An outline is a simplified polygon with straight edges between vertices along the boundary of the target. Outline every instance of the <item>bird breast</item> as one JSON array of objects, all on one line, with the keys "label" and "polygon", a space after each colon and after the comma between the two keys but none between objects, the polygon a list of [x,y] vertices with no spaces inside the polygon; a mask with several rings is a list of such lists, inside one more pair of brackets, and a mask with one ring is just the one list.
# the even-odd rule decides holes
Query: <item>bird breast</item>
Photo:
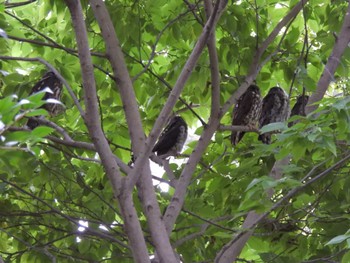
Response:
[{"label": "bird breast", "polygon": [[178,153],[181,152],[182,149],[186,140],[187,136],[187,131],[186,127],[182,126],[180,126],[180,131],[177,143],[176,144],[176,150]]}]

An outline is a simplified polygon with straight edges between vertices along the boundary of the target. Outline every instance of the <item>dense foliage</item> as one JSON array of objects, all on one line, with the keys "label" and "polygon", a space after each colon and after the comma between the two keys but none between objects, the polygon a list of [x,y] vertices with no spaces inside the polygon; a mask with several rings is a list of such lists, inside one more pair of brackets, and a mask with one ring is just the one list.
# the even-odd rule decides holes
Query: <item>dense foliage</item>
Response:
[{"label": "dense foliage", "polygon": [[[17,6],[15,0],[0,4],[0,112],[0,254],[4,262],[132,262],[127,233],[123,229],[124,219],[112,188],[83,119],[68,91],[64,89],[62,99],[65,109],[60,115],[51,118],[40,108],[42,95],[29,96],[30,90],[47,70],[46,66],[34,58],[40,58],[51,64],[66,80],[83,108],[85,96],[75,36],[70,13],[64,1],[37,1]],[[242,224],[249,211],[268,212],[268,216],[259,222],[240,254],[238,262],[350,262],[349,210],[350,206],[349,150],[350,130],[349,72],[350,54],[347,48],[325,96],[314,114],[304,118],[290,128],[280,124],[281,133],[273,136],[274,144],[265,145],[258,141],[256,132],[247,133],[241,142],[233,148],[229,139],[230,131],[217,129],[193,174],[182,209],[170,237],[171,243],[184,262],[213,262],[217,254],[242,228]],[[105,1],[119,40],[132,81],[145,135],[149,134],[178,77],[190,55],[207,20],[203,2],[167,0],[125,1]],[[260,59],[265,62],[255,80],[265,96],[271,87],[278,85],[291,95],[291,106],[305,88],[307,94],[313,94],[336,41],[349,4],[342,0],[329,1],[314,0],[307,3],[300,13],[281,31]],[[220,78],[220,102],[222,106],[238,88],[248,73],[257,49],[298,1],[245,0],[241,1],[229,1],[215,29]],[[93,64],[103,131],[114,154],[127,164],[131,161],[132,146],[119,88],[116,84],[111,66],[105,54],[105,42],[88,1],[82,1]],[[198,138],[205,129],[201,121],[208,122],[211,108],[211,66],[208,50],[204,49],[173,110],[181,114],[188,124],[190,136],[182,155],[170,161],[174,176],[179,177],[187,161],[198,143]],[[174,188],[164,189],[163,185],[169,183],[167,174],[159,168],[152,170],[156,177],[163,177],[164,181],[154,180],[156,193],[161,211],[165,211],[174,193]],[[150,254],[154,254],[154,247],[141,202],[135,189],[133,199]],[[42,125],[32,131],[25,128],[27,117],[43,115],[64,130]],[[269,175],[274,163],[289,157],[280,179],[274,179]],[[223,125],[231,125],[232,106],[219,122]],[[272,207],[290,192],[299,189],[277,207]],[[323,177],[303,187],[309,179]],[[271,187],[274,191],[271,197],[268,192]]]}]

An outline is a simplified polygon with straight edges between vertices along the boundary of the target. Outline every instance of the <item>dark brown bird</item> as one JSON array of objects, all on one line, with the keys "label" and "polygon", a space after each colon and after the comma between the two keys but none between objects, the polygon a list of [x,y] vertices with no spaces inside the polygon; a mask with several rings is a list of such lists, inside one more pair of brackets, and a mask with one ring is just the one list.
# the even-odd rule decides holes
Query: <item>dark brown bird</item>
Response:
[{"label": "dark brown bird", "polygon": [[179,116],[174,116],[170,121],[161,134],[159,139],[151,152],[156,152],[159,157],[164,159],[170,156],[174,156],[178,155],[181,151],[186,140],[187,136],[187,125],[183,118]]},{"label": "dark brown bird", "polygon": [[[290,114],[289,101],[288,95],[286,93],[282,88],[278,87],[274,87],[269,90],[268,94],[264,98],[262,104],[262,111],[260,116],[259,125],[259,129],[266,125],[272,123],[279,122],[283,122],[287,120]],[[271,134],[273,134],[269,132],[259,135],[258,139],[262,141],[263,143],[267,144],[271,144]]]},{"label": "dark brown bird", "polygon": [[[252,127],[256,127],[258,122],[261,111],[262,104],[262,100],[259,87],[255,85],[250,85],[245,92],[241,96],[235,106],[233,112],[232,125],[248,126]],[[246,133],[242,131],[233,131],[231,134],[231,143],[236,146]]]},{"label": "dark brown bird", "polygon": [[[31,91],[29,95],[31,95],[43,90],[48,87],[51,91],[52,92],[45,92],[44,97],[41,99],[47,101],[47,100],[54,99],[59,101],[61,96],[62,90],[62,84],[58,77],[53,73],[54,72],[49,71],[42,77],[40,81],[35,84]],[[43,108],[48,111],[51,116],[53,116],[57,115],[61,107],[58,103],[46,103],[40,107]],[[35,119],[31,118],[28,119],[27,126],[31,129],[33,129],[40,125],[39,124]]]},{"label": "dark brown bird", "polygon": [[[291,111],[291,115],[290,117],[297,115],[304,116],[306,116],[305,109],[306,106],[308,102],[309,96],[305,95],[300,95],[299,97],[298,95],[297,101],[293,107]],[[298,120],[294,120],[296,121],[289,122],[288,126],[290,127],[294,125],[298,122]]]}]

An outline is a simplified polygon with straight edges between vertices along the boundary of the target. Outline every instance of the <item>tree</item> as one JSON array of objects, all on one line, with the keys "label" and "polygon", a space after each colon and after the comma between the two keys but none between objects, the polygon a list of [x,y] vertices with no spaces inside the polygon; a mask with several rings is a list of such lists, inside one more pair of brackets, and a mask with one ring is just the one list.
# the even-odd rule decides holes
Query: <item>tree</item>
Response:
[{"label": "tree", "polygon": [[[1,160],[0,187],[0,255],[5,262],[210,262],[348,262],[350,257],[348,221],[349,201],[349,126],[348,69],[350,56],[347,46],[350,40],[350,9],[345,1],[257,1],[155,1],[64,1],[6,1],[0,5],[1,94],[0,107]],[[268,146],[258,141],[255,128],[230,125],[233,105],[253,81],[259,86],[264,96],[271,87],[278,85],[290,94],[291,105],[295,104],[296,96],[306,92],[310,96],[306,117],[292,117],[290,121],[299,120],[289,129],[287,123],[276,123],[263,127],[260,132],[279,131]],[[189,140],[184,153],[167,163],[152,156],[152,149],[172,113],[181,114],[197,138]],[[60,115],[51,118],[41,107],[43,94],[29,95],[30,90],[47,70],[53,71],[65,86],[62,99],[65,109]],[[231,130],[248,132],[240,143],[232,147],[229,137]],[[28,117],[46,115],[46,119],[36,118],[40,126],[30,131],[25,125]],[[158,162],[167,172],[156,174],[151,167],[151,160]],[[169,190],[161,189],[160,184],[168,184]]]}]

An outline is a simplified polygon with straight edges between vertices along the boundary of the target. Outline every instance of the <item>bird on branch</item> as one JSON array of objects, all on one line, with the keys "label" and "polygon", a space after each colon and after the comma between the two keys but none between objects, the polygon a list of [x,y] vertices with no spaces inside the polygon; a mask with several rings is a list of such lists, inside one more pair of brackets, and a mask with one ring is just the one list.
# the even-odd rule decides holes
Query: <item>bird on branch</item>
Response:
[{"label": "bird on branch", "polygon": [[156,153],[160,158],[164,159],[170,156],[177,156],[181,151],[185,143],[187,136],[187,125],[183,118],[179,116],[174,116],[169,122],[168,124],[162,132],[157,142],[152,151]]},{"label": "bird on branch", "polygon": [[[302,95],[298,96],[297,101],[293,107],[291,111],[291,116],[289,117],[292,117],[296,115],[302,116],[306,116],[305,109],[306,106],[308,102],[309,98],[309,96],[305,95]],[[294,125],[299,121],[297,120],[291,122],[287,125],[290,127]]]},{"label": "bird on branch", "polygon": [[[287,94],[282,88],[278,87],[274,87],[269,90],[268,94],[264,97],[262,105],[262,110],[261,115],[259,121],[259,129],[266,125],[272,123],[279,122],[283,122],[287,120],[289,116],[290,112],[289,103],[289,99]],[[271,132],[262,134],[257,138],[261,141],[266,144],[271,144]]]},{"label": "bird on branch", "polygon": [[[259,87],[255,85],[250,85],[245,92],[241,96],[235,106],[233,112],[232,125],[248,126],[252,128],[256,128],[259,118],[261,112],[262,100]],[[236,146],[243,137],[245,133],[244,131],[233,131],[231,134],[231,143]]]},{"label": "bird on branch", "polygon": [[[29,95],[31,95],[47,89],[42,100],[46,101],[46,103],[40,107],[48,111],[51,116],[55,116],[60,112],[61,108],[60,104],[58,102],[60,99],[62,91],[62,84],[58,77],[51,71],[48,71],[40,80],[40,81],[35,84],[31,91]],[[27,124],[30,129],[36,128],[40,124],[33,118],[29,118]]]}]

